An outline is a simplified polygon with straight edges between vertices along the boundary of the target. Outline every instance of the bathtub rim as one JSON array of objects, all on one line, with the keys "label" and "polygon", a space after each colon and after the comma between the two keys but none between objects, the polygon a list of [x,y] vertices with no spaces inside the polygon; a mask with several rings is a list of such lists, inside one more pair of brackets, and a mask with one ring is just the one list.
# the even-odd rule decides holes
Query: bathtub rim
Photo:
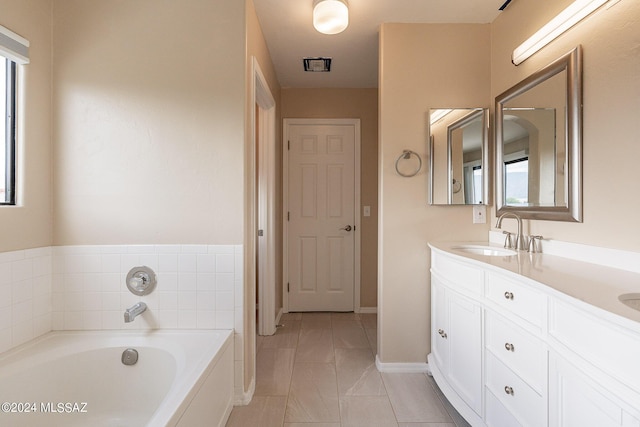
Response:
[{"label": "bathtub rim", "polygon": [[[0,354],[0,372],[13,365],[21,369],[32,363],[43,363],[63,357],[68,354],[76,354],[78,348],[82,352],[103,348],[143,346],[161,348],[158,344],[170,342],[172,337],[177,339],[170,350],[165,349],[176,358],[176,373],[169,389],[154,412],[150,414],[148,425],[176,425],[204,383],[206,379],[228,348],[233,352],[233,329],[202,330],[188,329],[155,329],[153,330],[133,330],[129,331],[115,330],[52,331],[4,352]],[[190,339],[198,339],[196,347],[202,352],[196,357],[187,355],[188,351],[181,348],[180,338],[187,339],[186,335],[191,335]],[[54,348],[47,348],[47,341],[51,341]],[[55,342],[57,337],[62,339],[63,343]],[[81,338],[91,338],[83,344]],[[40,351],[29,353],[34,347]],[[20,354],[27,353],[27,358]],[[46,353],[53,357],[45,357]],[[137,340],[127,342],[122,340]],[[208,342],[205,338],[211,338]],[[104,339],[108,340],[105,344]]]}]

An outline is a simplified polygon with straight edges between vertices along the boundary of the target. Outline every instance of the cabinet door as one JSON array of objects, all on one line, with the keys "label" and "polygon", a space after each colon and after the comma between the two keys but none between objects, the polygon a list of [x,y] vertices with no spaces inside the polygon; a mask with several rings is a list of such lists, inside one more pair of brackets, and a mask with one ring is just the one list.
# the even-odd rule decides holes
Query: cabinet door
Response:
[{"label": "cabinet door", "polygon": [[549,423],[550,427],[609,427],[634,425],[634,420],[626,414],[620,404],[608,397],[612,395],[589,378],[587,374],[574,367],[572,363],[553,353],[550,358]]},{"label": "cabinet door", "polygon": [[449,290],[447,294],[449,313],[449,330],[447,334],[449,342],[449,365],[448,378],[453,387],[461,397],[477,414],[481,414],[482,403],[481,399],[482,393],[482,381],[481,307],[476,303]]},{"label": "cabinet door", "polygon": [[448,311],[445,290],[436,278],[432,276],[432,290],[431,294],[432,302],[431,312],[432,320],[431,340],[432,354],[436,364],[445,377],[448,373],[449,345],[448,338]]}]

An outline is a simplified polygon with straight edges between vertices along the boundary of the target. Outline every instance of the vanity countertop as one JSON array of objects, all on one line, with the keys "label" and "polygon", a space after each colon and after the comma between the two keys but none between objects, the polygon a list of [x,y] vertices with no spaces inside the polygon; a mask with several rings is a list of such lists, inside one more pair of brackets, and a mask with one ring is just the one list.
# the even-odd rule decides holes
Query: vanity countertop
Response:
[{"label": "vanity countertop", "polygon": [[619,295],[629,293],[640,293],[640,274],[628,271],[543,253],[532,254],[521,251],[512,256],[488,256],[469,253],[456,249],[456,246],[469,245],[489,246],[502,249],[502,246],[486,242],[434,242],[429,244],[432,250],[446,253],[497,272],[512,272],[526,279],[531,279],[530,284],[534,287],[544,285],[553,292],[576,299],[604,311],[599,311],[597,315],[606,317],[611,321],[640,332],[640,312],[625,305],[618,299]]}]

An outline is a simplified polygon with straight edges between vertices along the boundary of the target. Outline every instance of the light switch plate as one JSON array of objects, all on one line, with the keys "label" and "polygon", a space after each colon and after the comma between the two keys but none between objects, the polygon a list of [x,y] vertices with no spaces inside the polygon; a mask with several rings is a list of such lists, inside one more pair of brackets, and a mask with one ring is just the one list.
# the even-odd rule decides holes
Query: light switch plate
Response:
[{"label": "light switch plate", "polygon": [[371,211],[370,206],[363,206],[363,216],[368,217],[371,215]]},{"label": "light switch plate", "polygon": [[486,223],[486,206],[484,205],[474,205],[473,208],[473,223],[476,224],[482,224]]}]

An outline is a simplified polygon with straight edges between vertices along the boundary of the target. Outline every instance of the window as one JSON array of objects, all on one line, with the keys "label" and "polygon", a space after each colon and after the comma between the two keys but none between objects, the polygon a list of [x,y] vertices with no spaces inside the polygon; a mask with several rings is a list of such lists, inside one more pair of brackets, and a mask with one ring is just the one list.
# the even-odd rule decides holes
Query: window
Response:
[{"label": "window", "polygon": [[0,133],[3,137],[3,143],[0,147],[0,204],[5,205],[14,205],[16,200],[15,195],[15,147],[16,123],[15,119],[16,105],[16,63],[0,55]]},{"label": "window", "polygon": [[0,205],[16,205],[16,137],[17,71],[18,67],[29,63],[29,41],[19,35],[0,25],[0,133],[1,137],[0,150]]}]

